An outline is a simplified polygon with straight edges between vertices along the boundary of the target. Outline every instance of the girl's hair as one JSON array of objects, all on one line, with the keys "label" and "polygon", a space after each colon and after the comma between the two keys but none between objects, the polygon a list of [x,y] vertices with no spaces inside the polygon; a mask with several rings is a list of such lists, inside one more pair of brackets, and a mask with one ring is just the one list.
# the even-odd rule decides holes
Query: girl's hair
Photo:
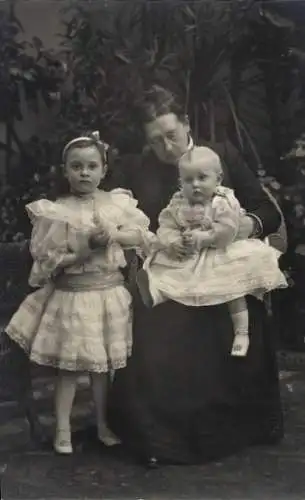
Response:
[{"label": "girl's hair", "polygon": [[106,165],[108,164],[107,152],[110,147],[100,139],[99,132],[95,131],[96,132],[90,132],[74,139],[67,143],[63,150],[62,155],[62,160],[64,164],[66,163],[68,154],[72,149],[77,148],[84,148],[88,147],[95,146],[99,153],[101,157],[103,164]]},{"label": "girl's hair", "polygon": [[68,142],[64,148],[62,154],[62,164],[60,168],[56,169],[53,185],[49,196],[52,200],[56,200],[58,198],[66,196],[70,193],[70,188],[69,184],[67,180],[63,175],[63,167],[65,166],[69,152],[75,148],[84,148],[88,147],[95,146],[99,153],[101,157],[107,176],[108,170],[108,152],[109,146],[100,139],[98,132],[88,132],[81,136],[75,138]]},{"label": "girl's hair", "polygon": [[144,125],[154,120],[158,117],[163,115],[172,113],[176,115],[181,122],[186,119],[185,111],[183,107],[178,100],[178,99],[170,90],[166,89],[159,85],[155,84],[143,92],[142,98],[138,105],[138,115],[140,123]]}]

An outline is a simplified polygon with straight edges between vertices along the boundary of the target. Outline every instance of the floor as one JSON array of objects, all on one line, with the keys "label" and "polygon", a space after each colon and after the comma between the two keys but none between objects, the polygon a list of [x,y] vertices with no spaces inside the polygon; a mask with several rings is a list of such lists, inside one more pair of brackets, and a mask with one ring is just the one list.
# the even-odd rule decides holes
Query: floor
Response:
[{"label": "floor", "polygon": [[[135,463],[121,452],[110,452],[95,446],[93,441],[87,445],[87,449],[77,449],[73,457],[58,457],[50,450],[41,451],[32,449],[28,442],[28,431],[24,420],[14,414],[14,406],[12,402],[1,405],[0,418],[0,468],[2,495],[2,500],[17,499],[118,499],[149,500],[198,498],[218,500],[223,499],[241,500],[268,499],[305,499],[305,370],[290,371],[286,370],[281,371],[281,387],[286,418],[286,437],[279,446],[266,448],[253,448],[243,453],[220,462],[207,465],[182,467],[168,466],[155,470],[148,470]],[[50,377],[41,377],[35,380],[35,397],[43,417],[43,422],[51,433],[52,426],[50,393],[54,390]],[[88,381],[84,376],[80,381],[80,388],[74,415],[74,425],[76,429],[93,414],[89,401]]]}]

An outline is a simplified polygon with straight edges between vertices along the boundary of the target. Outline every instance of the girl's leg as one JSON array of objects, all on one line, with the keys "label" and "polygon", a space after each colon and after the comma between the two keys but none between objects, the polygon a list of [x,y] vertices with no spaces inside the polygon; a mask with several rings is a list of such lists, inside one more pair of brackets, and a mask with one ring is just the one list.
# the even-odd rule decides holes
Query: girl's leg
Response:
[{"label": "girl's leg", "polygon": [[232,320],[235,334],[234,339],[233,346],[231,352],[232,356],[246,356],[248,350],[249,344],[249,321],[247,305],[245,297],[241,297],[228,303],[228,305]]},{"label": "girl's leg", "polygon": [[107,400],[109,380],[109,373],[91,373],[91,377],[93,396],[96,408],[97,426],[98,438],[101,442],[107,446],[112,446],[120,444],[119,438],[113,434],[111,430],[108,428],[106,416],[107,412]]},{"label": "girl's leg", "polygon": [[63,454],[72,454],[71,433],[71,425],[70,423],[72,408],[76,390],[78,374],[74,372],[59,371],[57,378],[55,397],[56,430],[56,435],[54,443],[54,447],[57,452]]}]

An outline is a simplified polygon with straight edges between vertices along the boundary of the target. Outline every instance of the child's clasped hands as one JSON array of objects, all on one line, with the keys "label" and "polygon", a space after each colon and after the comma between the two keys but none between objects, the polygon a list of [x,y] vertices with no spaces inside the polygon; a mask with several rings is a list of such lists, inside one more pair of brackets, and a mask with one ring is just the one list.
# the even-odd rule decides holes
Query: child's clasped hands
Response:
[{"label": "child's clasped hands", "polygon": [[102,248],[106,247],[109,243],[111,239],[111,237],[110,228],[106,226],[106,225],[100,218],[96,217],[94,217],[94,227],[90,230],[89,237],[89,244],[92,249]]},{"label": "child's clasped hands", "polygon": [[209,245],[208,244],[209,238],[207,233],[208,232],[198,228],[196,229],[187,229],[181,232],[181,236],[176,242],[172,244],[170,249],[175,255],[179,259],[187,258],[193,255],[197,252]]}]

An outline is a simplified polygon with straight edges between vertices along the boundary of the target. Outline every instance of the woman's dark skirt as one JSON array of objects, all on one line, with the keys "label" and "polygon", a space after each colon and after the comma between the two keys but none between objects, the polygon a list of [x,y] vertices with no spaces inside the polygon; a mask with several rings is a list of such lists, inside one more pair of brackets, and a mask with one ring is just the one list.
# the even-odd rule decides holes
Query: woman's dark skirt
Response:
[{"label": "woman's dark skirt", "polygon": [[264,305],[251,297],[248,301],[251,342],[247,357],[243,359],[230,356],[233,337],[232,324],[226,305],[204,308],[186,307],[174,302],[168,302],[148,310],[135,295],[134,340],[133,354],[127,367],[116,372],[110,398],[110,422],[113,429],[122,439],[124,444],[137,458],[154,456],[162,461],[170,463],[201,463],[222,458],[250,445],[275,443],[281,439],[283,432],[282,414],[273,333],[268,323]]}]

